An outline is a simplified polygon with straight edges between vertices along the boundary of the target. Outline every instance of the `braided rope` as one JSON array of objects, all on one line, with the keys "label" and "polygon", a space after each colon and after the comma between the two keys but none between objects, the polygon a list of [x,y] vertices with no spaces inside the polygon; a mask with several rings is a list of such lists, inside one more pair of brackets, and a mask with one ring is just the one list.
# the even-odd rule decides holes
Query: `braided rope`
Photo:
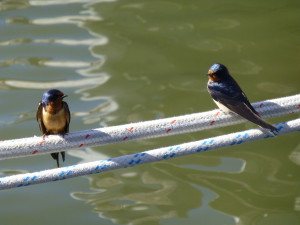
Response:
[{"label": "braided rope", "polygon": [[[110,159],[92,162],[61,168],[54,169],[31,173],[15,175],[2,178],[0,178],[0,189],[6,189],[26,186],[34,184],[49,182],[67,179],[79,176],[92,174],[140,165],[142,164],[164,160],[186,155],[193,154],[223,147],[231,146],[259,140],[261,139],[274,137],[264,130],[262,129],[253,129],[244,131],[220,136],[183,144],[151,150],[139,153],[112,158]],[[293,132],[300,131],[300,119],[294,120],[277,124],[276,126],[280,132],[278,135],[281,135]]]},{"label": "braided rope", "polygon": [[[218,109],[210,111],[175,117],[116,126],[69,133],[62,137],[58,135],[51,135],[47,137],[34,137],[10,140],[0,142],[0,159],[29,156],[52,153],[64,150],[64,151],[83,147],[104,145],[141,139],[145,139],[176,134],[203,130],[226,126],[247,121],[240,116],[233,114],[224,114]],[[300,94],[297,95],[258,102],[253,104],[254,107],[260,114],[264,118],[279,116],[293,113],[300,112]]]}]

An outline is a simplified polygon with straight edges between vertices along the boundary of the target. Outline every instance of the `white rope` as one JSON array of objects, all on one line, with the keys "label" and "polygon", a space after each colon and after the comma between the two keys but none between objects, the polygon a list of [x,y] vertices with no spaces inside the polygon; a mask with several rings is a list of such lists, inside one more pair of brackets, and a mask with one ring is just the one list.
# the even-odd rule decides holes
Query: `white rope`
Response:
[{"label": "white rope", "polygon": [[[51,153],[63,150],[67,150],[90,146],[96,146],[128,141],[151,138],[189,132],[197,131],[241,123],[247,121],[236,114],[224,114],[218,109],[210,111],[169,118],[129,124],[104,128],[95,129],[70,133],[62,137],[58,135],[51,135],[45,138],[41,137],[34,137],[10,140],[0,142],[0,159],[4,159],[16,157],[20,157]],[[258,111],[263,118],[273,117],[288,114],[300,112],[300,94],[297,95],[259,102],[253,104],[254,108]]]},{"label": "white rope", "polygon": [[[0,178],[0,190],[31,185],[35,184],[67,179],[79,176],[104,172],[121,168],[125,168],[142,164],[164,160],[186,155],[193,154],[223,147],[246,143],[247,142],[256,141],[261,139],[275,137],[269,135],[265,130],[259,129],[252,129],[244,131],[197,141],[173,146],[156,149],[135,154],[122,156],[105,160],[97,161],[61,168],[54,169],[31,173],[15,175],[2,178]],[[278,135],[281,135],[293,132],[300,131],[300,119],[280,123],[276,126],[280,131]]]}]

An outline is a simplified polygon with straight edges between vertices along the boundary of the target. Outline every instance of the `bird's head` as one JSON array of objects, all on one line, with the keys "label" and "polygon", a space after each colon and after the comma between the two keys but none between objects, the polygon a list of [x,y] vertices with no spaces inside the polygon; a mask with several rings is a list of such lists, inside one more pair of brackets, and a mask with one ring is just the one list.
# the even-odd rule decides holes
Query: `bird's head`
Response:
[{"label": "bird's head", "polygon": [[62,101],[62,99],[68,96],[64,94],[64,93],[59,90],[55,89],[53,89],[46,91],[43,95],[42,99],[42,103],[45,107],[50,103],[60,101]]},{"label": "bird's head", "polygon": [[222,64],[216,63],[212,65],[208,71],[207,75],[210,81],[216,82],[220,80],[229,76],[229,73],[227,67]]}]

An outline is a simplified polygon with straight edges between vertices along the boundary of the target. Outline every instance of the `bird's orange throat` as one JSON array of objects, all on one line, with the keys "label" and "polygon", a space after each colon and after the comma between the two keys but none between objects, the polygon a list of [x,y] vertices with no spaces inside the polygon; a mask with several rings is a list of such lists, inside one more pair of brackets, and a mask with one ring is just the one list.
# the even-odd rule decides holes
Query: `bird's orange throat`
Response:
[{"label": "bird's orange throat", "polygon": [[45,111],[53,115],[55,114],[62,109],[63,105],[62,107],[62,100],[56,100],[58,101],[51,102],[50,101],[46,107],[45,106]]},{"label": "bird's orange throat", "polygon": [[214,75],[208,75],[208,79],[214,82],[220,81],[221,78],[218,77]]}]

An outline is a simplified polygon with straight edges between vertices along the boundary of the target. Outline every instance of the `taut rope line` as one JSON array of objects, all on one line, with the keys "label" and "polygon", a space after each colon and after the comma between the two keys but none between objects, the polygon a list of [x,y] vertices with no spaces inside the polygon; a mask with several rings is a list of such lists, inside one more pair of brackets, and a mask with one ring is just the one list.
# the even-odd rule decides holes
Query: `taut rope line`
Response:
[{"label": "taut rope line", "polygon": [[[65,151],[78,148],[90,146],[97,146],[130,141],[141,139],[146,139],[183,133],[198,131],[206,129],[211,129],[245,122],[246,120],[235,114],[225,114],[218,110],[212,110],[212,111],[197,113],[169,118],[142,122],[123,125],[89,130],[70,133],[62,137],[58,135],[51,135],[45,138],[41,137],[34,137],[10,140],[0,142],[0,159],[29,156],[52,153],[64,150]],[[300,94],[297,95],[259,102],[252,104],[263,118],[273,117],[300,112]]]},{"label": "taut rope line", "polygon": [[[56,135],[51,135],[46,138],[40,137],[35,137],[11,140],[8,140],[0,142],[0,159],[46,154],[63,150],[64,151],[87,146],[94,146],[110,144],[135,140],[151,138],[220,127],[241,123],[246,120],[234,114],[225,114],[218,110],[211,111],[163,119],[96,129],[70,133],[63,137]],[[273,137],[269,132],[263,129],[252,129],[244,131],[206,139],[198,141],[160,148],[139,153],[117,157],[109,159],[65,167],[30,173],[9,176],[0,178],[0,189],[6,189],[66,179],[74,177],[103,172],[153,162],[220,148]],[[296,113],[300,113],[300,94],[292,96],[259,102],[252,105],[260,114],[264,118]],[[286,122],[280,123],[275,125],[279,131],[278,136],[283,135],[288,133],[300,131],[300,118]]]}]

